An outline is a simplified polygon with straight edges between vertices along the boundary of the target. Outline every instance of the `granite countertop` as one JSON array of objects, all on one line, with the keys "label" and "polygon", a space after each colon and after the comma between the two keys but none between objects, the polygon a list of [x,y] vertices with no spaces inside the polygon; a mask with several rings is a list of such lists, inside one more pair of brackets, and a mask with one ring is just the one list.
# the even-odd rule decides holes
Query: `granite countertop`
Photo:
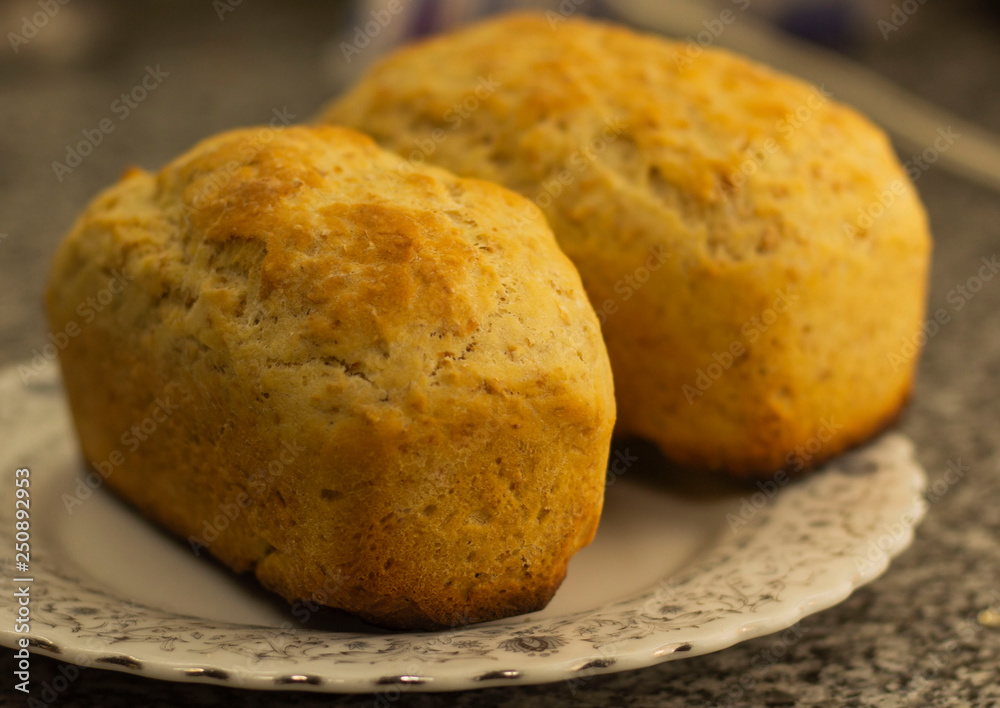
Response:
[{"label": "granite countertop", "polygon": [[[913,438],[932,483],[943,478],[949,461],[959,460],[969,471],[932,502],[913,544],[882,577],[838,606],[802,620],[803,639],[790,648],[783,662],[757,669],[751,661],[768,646],[768,638],[749,641],[721,652],[636,671],[594,677],[572,694],[565,683],[452,694],[404,694],[398,705],[553,706],[564,704],[630,706],[732,705],[743,706],[1000,706],[1000,630],[976,621],[977,615],[1000,597],[1000,278],[988,281],[959,307],[949,293],[975,275],[983,257],[1000,256],[1000,200],[995,192],[953,176],[938,166],[923,174],[918,185],[930,212],[936,241],[930,309],[946,308],[952,319],[928,342],[913,400],[898,427]],[[221,21],[211,3],[121,3],[106,1],[59,6],[69,23],[56,23],[15,52],[5,43],[0,49],[0,352],[0,366],[20,362],[46,341],[39,294],[54,247],[88,199],[132,163],[155,167],[207,134],[237,125],[264,123],[277,108],[307,118],[336,90],[332,73],[321,68],[330,61],[329,40],[340,23],[338,3],[233,2]],[[1000,16],[972,2],[927,3],[884,43],[880,38],[851,50],[852,57],[926,98],[1000,135]],[[161,682],[115,672],[87,669],[54,702],[60,706],[210,706],[234,703],[249,706],[373,705],[374,697],[265,693]],[[66,147],[110,116],[115,127],[73,171],[57,176],[51,163],[66,160]],[[111,101],[151,70],[163,77],[124,117]],[[12,651],[0,651],[0,706],[26,706],[24,696],[11,690]],[[0,28],[5,36],[38,7],[26,0],[0,5]],[[36,687],[58,674],[60,662],[35,656],[32,679]]]}]

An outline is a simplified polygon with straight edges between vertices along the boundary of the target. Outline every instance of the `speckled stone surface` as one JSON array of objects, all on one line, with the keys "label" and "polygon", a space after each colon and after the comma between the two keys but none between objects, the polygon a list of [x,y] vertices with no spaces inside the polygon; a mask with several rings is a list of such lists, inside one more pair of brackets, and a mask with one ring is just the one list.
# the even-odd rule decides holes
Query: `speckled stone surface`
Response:
[{"label": "speckled stone surface", "polygon": [[[625,673],[592,677],[581,684],[492,689],[470,693],[337,696],[261,693],[163,682],[87,668],[52,703],[59,706],[269,706],[370,705],[547,707],[552,706],[909,706],[1000,706],[1000,631],[978,624],[976,614],[1000,599],[1000,276],[988,282],[970,300],[948,294],[975,274],[983,257],[1000,256],[1000,195],[933,168],[918,183],[932,217],[936,247],[930,307],[947,309],[952,319],[927,345],[913,402],[899,426],[915,440],[931,481],[930,511],[911,549],[896,561],[887,574],[840,605],[802,621],[803,638],[777,663],[760,662],[775,640],[756,639],[718,653]],[[244,2],[220,21],[210,3],[138,3],[129,11],[113,3],[87,3],[87,9],[69,4],[59,11],[90,29],[67,38],[55,23],[16,55],[6,43],[0,46],[0,339],[0,366],[22,361],[46,340],[39,294],[52,250],[76,213],[97,189],[113,180],[131,162],[154,167],[209,133],[237,125],[266,122],[276,107],[306,118],[336,89],[321,72],[325,45],[338,25],[337,5]],[[1000,18],[967,2],[928,3],[891,38],[853,51],[856,58],[918,93],[1000,134]],[[110,115],[117,126],[82,164],[58,182],[50,163],[64,159],[65,146]],[[157,64],[170,75],[123,121],[111,110],[111,102]],[[12,655],[0,651],[0,706],[28,705],[11,687]],[[37,6],[32,2],[0,3],[0,26],[5,34]],[[32,677],[37,692],[61,670],[58,662],[35,656]],[[939,483],[951,462],[969,469],[954,485]]]}]

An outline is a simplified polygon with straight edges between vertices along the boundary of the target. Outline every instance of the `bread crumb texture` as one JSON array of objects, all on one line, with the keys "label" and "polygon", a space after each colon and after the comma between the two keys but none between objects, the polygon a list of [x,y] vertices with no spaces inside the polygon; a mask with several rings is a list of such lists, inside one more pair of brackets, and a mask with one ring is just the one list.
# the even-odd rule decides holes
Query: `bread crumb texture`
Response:
[{"label": "bread crumb texture", "polygon": [[[53,331],[75,320],[81,328],[61,356],[67,391],[85,456],[93,462],[118,459],[106,483],[148,515],[239,571],[250,570],[289,601],[314,600],[395,628],[432,628],[493,619],[544,607],[560,583],[570,557],[592,539],[601,509],[605,468],[615,412],[610,368],[598,321],[571,262],[560,252],[541,212],[526,199],[495,185],[429,168],[414,168],[354,131],[333,127],[240,129],[206,140],[156,174],[133,170],[89,205],[57,252],[46,301]],[[82,319],[79,305],[105,288],[113,276],[129,283],[108,304]],[[154,410],[160,400],[173,411],[128,448],[123,434]]]},{"label": "bread crumb texture", "polygon": [[380,62],[352,89],[328,107],[320,120],[359,128],[414,163],[430,162],[464,175],[494,180],[523,194],[543,208],[563,249],[576,264],[599,317],[610,353],[619,405],[619,432],[656,440],[667,456],[692,467],[765,477],[788,465],[801,470],[871,436],[896,416],[908,394],[916,362],[911,347],[923,318],[930,245],[928,224],[918,196],[881,130],[822,90],[724,51],[693,46],[585,19],[515,13],[403,49]]}]

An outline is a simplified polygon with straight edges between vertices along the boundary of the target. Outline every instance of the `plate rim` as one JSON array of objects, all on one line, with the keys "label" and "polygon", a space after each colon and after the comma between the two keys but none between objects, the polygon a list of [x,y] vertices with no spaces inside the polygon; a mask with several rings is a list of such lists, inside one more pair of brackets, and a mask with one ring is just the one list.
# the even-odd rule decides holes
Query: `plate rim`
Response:
[{"label": "plate rim", "polygon": [[[895,445],[894,463],[900,487],[894,490],[899,495],[909,493],[908,505],[896,500],[897,510],[891,515],[900,527],[867,563],[818,587],[802,586],[796,602],[777,600],[764,615],[751,610],[742,621],[708,621],[699,630],[697,643],[677,639],[668,632],[652,630],[633,647],[605,656],[597,650],[560,657],[558,648],[570,642],[551,635],[556,650],[546,653],[546,635],[524,634],[525,640],[518,645],[519,626],[557,625],[638,601],[642,594],[583,611],[551,618],[516,618],[454,630],[455,636],[485,628],[498,629],[498,635],[514,634],[506,642],[515,641],[507,663],[497,663],[490,671],[443,670],[449,660],[459,664],[460,658],[446,659],[437,664],[409,659],[431,670],[420,673],[353,671],[364,666],[377,667],[379,661],[340,663],[348,671],[317,673],[314,666],[303,664],[303,670],[237,667],[209,659],[205,661],[181,660],[149,643],[118,649],[114,640],[99,647],[79,647],[65,641],[59,627],[47,631],[36,627],[33,617],[29,651],[86,667],[102,668],[169,681],[231,686],[260,690],[304,690],[334,693],[436,692],[585,680],[595,675],[630,670],[722,650],[738,643],[793,627],[803,618],[844,601],[860,587],[883,575],[892,560],[912,544],[916,527],[926,514],[926,474],[917,460],[913,443],[899,432],[889,432],[829,463],[824,469],[798,481],[793,489],[806,489],[833,475],[853,457],[863,459]],[[55,363],[28,385],[20,382],[16,364],[0,370],[0,421],[19,397],[47,396],[66,408]],[[787,499],[788,493],[779,493],[736,534],[731,533],[712,543],[738,545],[734,537],[744,534],[752,540]],[[16,648],[18,640],[26,635],[14,633],[11,593],[0,596],[0,614],[5,620],[0,628],[0,645]],[[275,637],[283,633],[298,636],[343,634],[310,629],[255,628]],[[217,630],[253,630],[253,626],[207,620],[159,610],[179,618],[216,625]],[[429,641],[450,631],[375,635]],[[661,580],[658,587],[686,570],[682,568]],[[2,469],[0,478],[13,477],[13,469]],[[0,520],[7,524],[9,513],[0,509]],[[390,658],[387,667],[402,663],[403,659]],[[15,447],[0,456],[9,458],[18,452]],[[0,527],[0,538],[6,539],[8,529]]]}]

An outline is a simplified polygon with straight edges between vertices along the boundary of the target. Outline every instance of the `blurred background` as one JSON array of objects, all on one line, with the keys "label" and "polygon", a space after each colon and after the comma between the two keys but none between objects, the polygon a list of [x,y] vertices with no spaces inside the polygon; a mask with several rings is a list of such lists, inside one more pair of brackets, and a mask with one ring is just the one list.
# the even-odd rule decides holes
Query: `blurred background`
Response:
[{"label": "blurred background", "polygon": [[[153,170],[201,138],[229,127],[268,122],[278,110],[294,120],[305,120],[391,46],[512,7],[536,7],[564,17],[578,13],[607,17],[700,44],[733,48],[822,84],[892,130],[902,153],[932,144],[936,128],[962,119],[1000,133],[1000,13],[995,2],[903,0],[359,0],[353,3],[262,0],[0,0],[0,251],[0,364],[23,360],[45,337],[38,299],[51,253],[79,210],[132,163]],[[970,174],[961,154],[979,163],[980,182],[1000,184],[1000,150],[981,141],[966,140],[942,162]]]}]

